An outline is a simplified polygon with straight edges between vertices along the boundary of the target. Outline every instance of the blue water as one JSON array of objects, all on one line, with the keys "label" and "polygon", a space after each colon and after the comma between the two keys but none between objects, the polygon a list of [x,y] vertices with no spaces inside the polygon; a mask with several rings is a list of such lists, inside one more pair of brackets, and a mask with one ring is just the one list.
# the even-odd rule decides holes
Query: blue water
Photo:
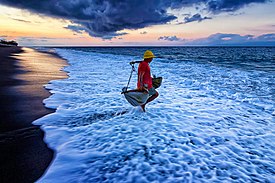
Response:
[{"label": "blue water", "polygon": [[189,61],[196,62],[217,64],[221,66],[233,67],[237,67],[241,69],[254,69],[266,71],[274,71],[275,53],[275,47],[126,47],[128,48],[122,47],[81,47],[79,48],[66,48],[68,49],[77,50],[85,52],[90,52],[106,54],[120,55],[124,55],[131,56],[137,59],[141,59],[143,54],[147,49],[152,50],[157,57],[165,59],[167,61]]},{"label": "blue water", "polygon": [[[33,123],[41,124],[46,133],[46,141],[56,152],[56,156],[52,164],[46,173],[39,181],[44,182],[120,182],[275,182],[275,142],[275,47],[129,47],[90,47],[88,48],[53,48],[57,53],[68,61],[69,65],[63,69],[70,75],[68,79],[51,81],[46,87],[54,94],[43,102],[47,107],[57,109],[55,113],[46,116]],[[133,60],[140,60],[146,48],[152,50],[157,57],[151,64],[152,74],[164,77],[162,86],[158,89],[160,96],[154,101],[147,105],[147,112],[143,113],[140,108],[134,108],[120,95],[121,90],[127,83],[131,68],[129,62]],[[137,76],[135,72],[130,87],[135,89]]]}]

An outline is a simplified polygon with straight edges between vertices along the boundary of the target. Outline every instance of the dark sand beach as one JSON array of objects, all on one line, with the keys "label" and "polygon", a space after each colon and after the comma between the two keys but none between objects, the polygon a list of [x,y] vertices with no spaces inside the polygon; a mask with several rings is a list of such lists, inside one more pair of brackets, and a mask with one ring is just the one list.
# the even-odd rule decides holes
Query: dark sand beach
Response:
[{"label": "dark sand beach", "polygon": [[66,65],[66,61],[53,54],[39,52],[31,48],[11,47],[0,47],[0,145],[1,149],[0,154],[0,182],[34,182],[42,176],[53,159],[54,153],[51,149],[49,149],[43,140],[44,136],[44,132],[38,126],[32,125],[32,121],[55,111],[45,108],[42,101],[51,95],[43,86],[51,80],[66,78],[67,74],[59,70]]}]

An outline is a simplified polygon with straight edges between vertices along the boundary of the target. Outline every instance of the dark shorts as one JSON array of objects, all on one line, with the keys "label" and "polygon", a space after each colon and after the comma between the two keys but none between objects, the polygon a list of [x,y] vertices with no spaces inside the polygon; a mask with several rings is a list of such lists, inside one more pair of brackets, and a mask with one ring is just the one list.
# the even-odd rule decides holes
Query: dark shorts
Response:
[{"label": "dark shorts", "polygon": [[156,91],[154,87],[153,87],[149,89],[149,95],[155,95],[156,93]]}]

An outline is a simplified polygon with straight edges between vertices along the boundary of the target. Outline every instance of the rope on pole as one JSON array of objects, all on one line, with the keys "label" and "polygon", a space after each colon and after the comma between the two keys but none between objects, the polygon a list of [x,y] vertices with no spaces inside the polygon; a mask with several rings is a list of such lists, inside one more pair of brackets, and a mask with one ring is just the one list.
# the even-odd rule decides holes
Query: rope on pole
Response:
[{"label": "rope on pole", "polygon": [[129,85],[132,75],[135,70],[134,64],[131,64],[132,68],[130,76],[126,87],[126,92],[127,90]]}]

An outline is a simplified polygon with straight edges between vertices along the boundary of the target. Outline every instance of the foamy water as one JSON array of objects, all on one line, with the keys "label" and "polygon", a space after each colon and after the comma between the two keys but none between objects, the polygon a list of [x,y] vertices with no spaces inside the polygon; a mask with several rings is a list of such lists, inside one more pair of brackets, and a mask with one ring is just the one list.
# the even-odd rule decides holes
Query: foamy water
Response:
[{"label": "foamy water", "polygon": [[[201,62],[174,60],[163,58],[155,59],[151,65],[153,73],[164,78],[162,86],[158,90],[161,96],[147,106],[147,112],[143,113],[140,108],[134,108],[120,95],[121,90],[127,83],[131,68],[128,63],[137,57],[107,53],[100,53],[75,49],[56,49],[57,52],[71,64],[63,70],[69,72],[69,79],[51,81],[46,87],[51,90],[52,96],[44,101],[47,107],[57,109],[57,111],[34,122],[41,125],[46,133],[45,141],[55,150],[56,156],[46,173],[38,182],[275,182],[275,142],[274,128],[275,116],[275,102],[274,71],[250,70],[221,66],[212,62]],[[136,82],[136,75],[134,75],[131,84],[131,88],[135,88]]]}]

